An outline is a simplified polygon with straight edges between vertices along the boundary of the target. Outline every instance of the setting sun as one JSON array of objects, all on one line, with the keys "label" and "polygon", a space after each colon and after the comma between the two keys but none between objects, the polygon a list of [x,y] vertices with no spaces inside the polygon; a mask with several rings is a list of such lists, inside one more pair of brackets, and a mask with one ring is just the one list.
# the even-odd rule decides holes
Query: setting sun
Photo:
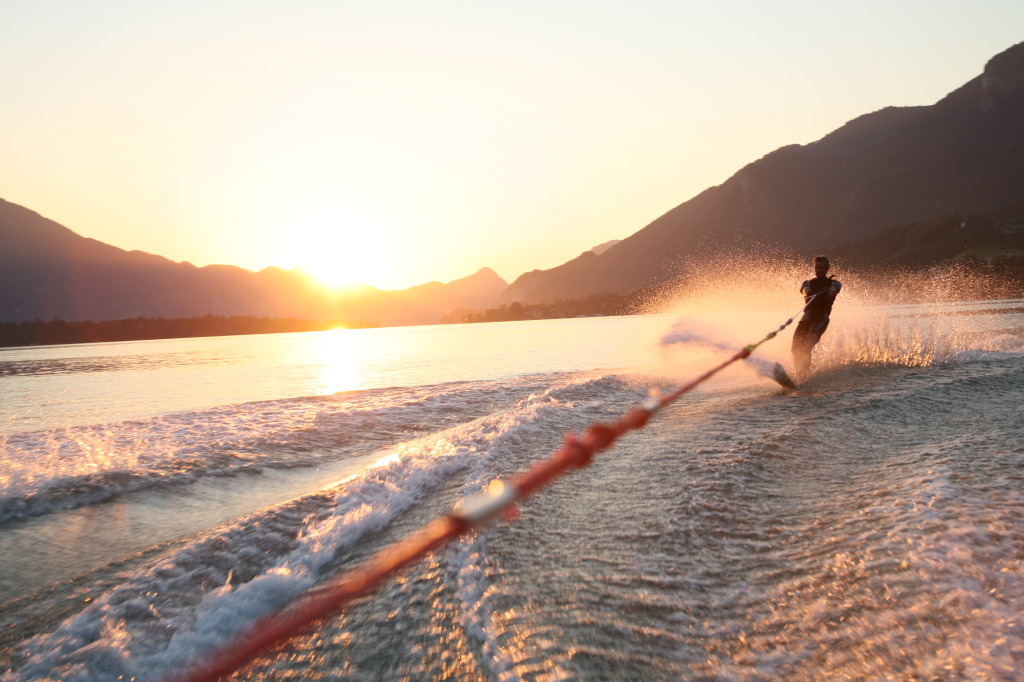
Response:
[{"label": "setting sun", "polygon": [[386,235],[371,217],[354,210],[331,207],[299,216],[287,226],[282,237],[281,260],[284,267],[300,269],[321,285],[334,289],[340,289],[364,285],[387,289],[395,274],[394,267],[393,247],[387,243]]}]

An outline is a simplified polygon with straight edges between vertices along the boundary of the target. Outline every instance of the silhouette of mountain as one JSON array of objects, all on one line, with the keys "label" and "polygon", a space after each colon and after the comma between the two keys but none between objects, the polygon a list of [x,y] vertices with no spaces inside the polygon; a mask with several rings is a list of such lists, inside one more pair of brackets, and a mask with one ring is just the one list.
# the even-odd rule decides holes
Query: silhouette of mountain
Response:
[{"label": "silhouette of mountain", "polygon": [[622,241],[623,240],[618,239],[610,240],[596,246],[590,249],[590,251],[598,255],[608,250],[608,249]]},{"label": "silhouette of mountain", "polygon": [[881,230],[864,239],[834,247],[835,256],[860,268],[923,267],[946,261],[965,261],[973,265],[999,266],[1017,279],[1024,275],[1024,219],[995,221],[986,216],[950,214],[929,220],[902,224]]},{"label": "silhouette of mountain", "polygon": [[502,297],[502,302],[538,303],[577,298],[600,292],[624,293],[672,281],[681,275],[687,261],[731,247],[773,246],[809,254],[869,238],[874,233],[897,225],[930,221],[948,214],[979,214],[997,221],[1024,217],[1024,51],[1023,42],[991,58],[980,75],[932,105],[884,109],[859,117],[814,143],[785,146],[748,165],[719,186],[709,188],[598,255],[591,250],[556,268],[529,272],[516,279]]},{"label": "silhouette of mountain", "polygon": [[240,315],[360,321],[382,325],[437,323],[446,311],[482,309],[515,302],[536,304],[606,293],[627,294],[678,279],[689,262],[729,247],[773,246],[806,253],[836,250],[857,259],[916,265],[967,249],[983,257],[992,250],[1017,248],[1019,231],[1005,225],[1020,225],[1024,209],[1024,42],[990,59],[981,74],[931,106],[887,108],[856,118],[813,144],[785,146],[748,165],[720,185],[709,188],[620,242],[603,244],[554,269],[528,272],[508,286],[489,268],[447,284],[434,282],[402,291],[361,290],[330,294],[297,272],[274,268],[254,272],[227,265],[198,267],[137,251],[128,252],[80,235],[25,208],[0,200],[0,322],[42,319],[105,320],[144,317],[182,318],[209,315]]},{"label": "silhouette of mountain", "polygon": [[0,321],[24,321],[55,318],[69,321],[121,319],[139,317],[181,318],[208,315],[240,315],[297,318],[311,320],[359,321],[383,326],[438,323],[443,314],[454,307],[492,307],[508,284],[486,267],[474,274],[447,284],[435,282],[406,290],[384,291],[371,287],[334,293],[326,291],[300,273],[272,267],[256,272],[233,266],[213,265],[200,268],[139,251],[126,251],[81,235],[24,207],[0,199]]}]

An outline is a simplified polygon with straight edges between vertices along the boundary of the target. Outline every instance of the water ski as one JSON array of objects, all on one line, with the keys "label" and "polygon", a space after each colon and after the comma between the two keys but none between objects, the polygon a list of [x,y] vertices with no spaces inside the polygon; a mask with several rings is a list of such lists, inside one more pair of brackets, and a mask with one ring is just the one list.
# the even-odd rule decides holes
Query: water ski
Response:
[{"label": "water ski", "polygon": [[796,390],[797,386],[793,380],[789,376],[781,364],[775,362],[773,369],[773,377],[775,381],[785,388],[792,390]]}]

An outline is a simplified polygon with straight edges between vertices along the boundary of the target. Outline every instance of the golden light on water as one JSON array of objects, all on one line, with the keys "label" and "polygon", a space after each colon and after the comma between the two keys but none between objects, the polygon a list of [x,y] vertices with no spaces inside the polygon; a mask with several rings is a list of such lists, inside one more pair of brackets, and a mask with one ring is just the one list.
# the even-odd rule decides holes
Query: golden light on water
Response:
[{"label": "golden light on water", "polygon": [[363,388],[363,381],[359,367],[358,345],[350,330],[343,328],[338,328],[322,333],[322,342],[320,348],[320,354],[322,362],[319,391],[321,395],[330,395],[335,393]]},{"label": "golden light on water", "polygon": [[369,468],[382,468],[398,462],[402,459],[397,452],[392,452],[373,462]]}]

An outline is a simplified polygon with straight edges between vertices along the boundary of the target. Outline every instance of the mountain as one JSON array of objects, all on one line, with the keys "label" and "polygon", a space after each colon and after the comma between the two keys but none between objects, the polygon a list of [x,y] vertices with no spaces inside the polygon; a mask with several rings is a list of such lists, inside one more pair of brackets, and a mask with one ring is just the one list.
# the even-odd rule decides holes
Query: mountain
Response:
[{"label": "mountain", "polygon": [[542,303],[606,293],[625,294],[679,279],[696,260],[734,246],[746,251],[765,245],[803,253],[828,252],[859,261],[918,265],[967,251],[982,260],[1020,247],[1019,226],[1024,215],[1024,47],[1023,42],[990,59],[981,74],[931,106],[887,108],[859,117],[812,144],[785,146],[748,165],[724,182],[681,204],[626,239],[601,245],[556,268],[528,272],[508,286],[489,268],[447,284],[434,282],[398,292],[372,289],[330,294],[295,272],[272,267],[256,273],[224,264],[200,268],[138,251],[128,252],[82,236],[25,208],[0,200],[0,322],[42,319],[103,320],[136,317],[191,317],[209,314],[285,317],[392,325],[436,323],[448,311],[490,308],[499,303]]},{"label": "mountain", "polygon": [[995,220],[1020,220],[1024,212],[1024,49],[1023,42],[990,59],[981,74],[931,106],[890,107],[857,118],[811,144],[785,146],[748,165],[719,186],[709,188],[600,254],[589,251],[558,267],[526,273],[511,284],[501,301],[535,303],[577,298],[600,292],[624,293],[672,281],[681,275],[687,262],[734,246],[746,250],[765,245],[810,255],[864,239],[881,230],[904,224],[932,221],[944,215],[983,215]]},{"label": "mountain", "polygon": [[616,239],[614,240],[610,240],[596,246],[589,250],[598,255],[608,250],[608,249],[622,241],[623,240]]},{"label": "mountain", "polygon": [[437,323],[441,314],[433,314],[438,310],[445,312],[460,309],[488,308],[494,305],[503,291],[507,289],[508,284],[491,269],[485,267],[470,276],[446,283],[432,282],[392,293],[406,305],[418,310],[429,311],[430,323]]},{"label": "mountain", "polygon": [[274,267],[255,272],[232,266],[213,265],[200,268],[139,251],[126,251],[79,234],[24,207],[0,199],[0,321],[25,321],[54,318],[71,321],[155,317],[177,318],[207,315],[243,315],[357,322],[386,326],[437,323],[445,312],[457,307],[491,307],[508,284],[487,267],[468,277],[445,284],[434,282],[405,290],[385,291],[370,287],[336,293],[325,291],[298,272]]},{"label": "mountain", "polygon": [[934,219],[901,224],[875,232],[867,238],[836,246],[833,252],[836,257],[861,269],[897,267],[919,268],[949,261],[968,261],[975,265],[988,265],[1001,264],[1007,273],[1024,273],[1024,220],[1006,220],[997,222],[986,216],[949,214]]},{"label": "mountain", "polygon": [[[511,285],[500,294],[499,301],[503,304],[519,302],[548,302],[544,300],[534,300],[532,293],[538,278],[546,278],[558,285],[565,287],[571,287],[574,280],[578,273],[579,268],[572,265],[591,262],[592,257],[602,254],[623,240],[610,240],[594,247],[583,253],[579,257],[560,267],[548,271],[534,270],[522,275]],[[585,293],[608,293],[602,289],[598,291]],[[574,298],[574,295],[566,298]]]}]

